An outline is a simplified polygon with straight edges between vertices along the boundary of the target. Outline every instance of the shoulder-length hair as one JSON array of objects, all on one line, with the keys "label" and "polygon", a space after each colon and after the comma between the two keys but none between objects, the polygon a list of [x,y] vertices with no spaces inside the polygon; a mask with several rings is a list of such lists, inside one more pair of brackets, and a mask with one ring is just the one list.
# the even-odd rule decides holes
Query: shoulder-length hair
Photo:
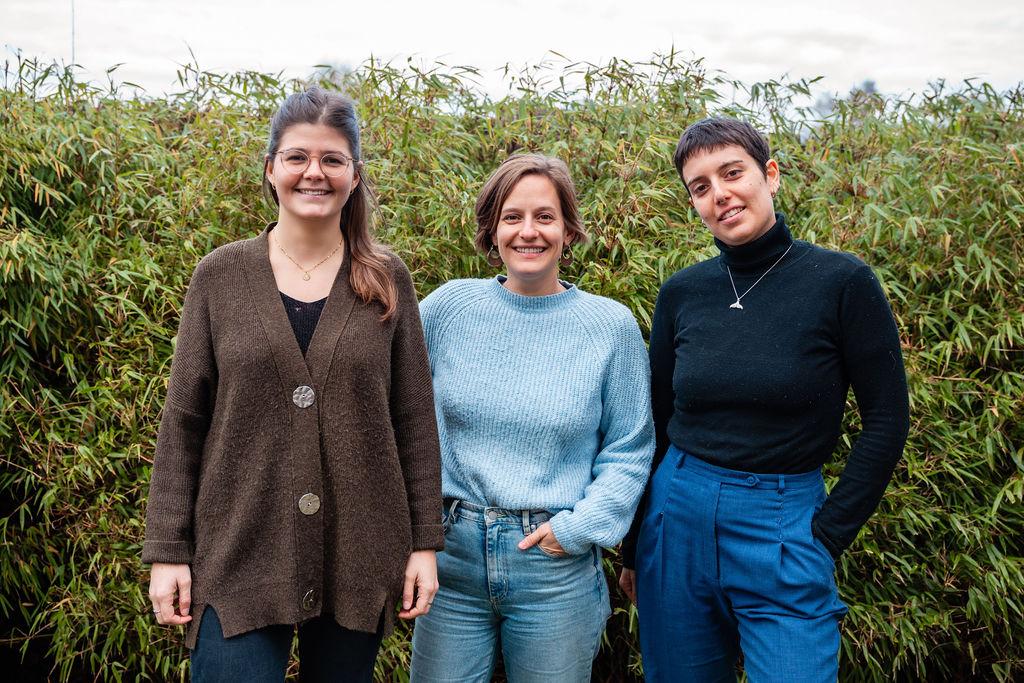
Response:
[{"label": "shoulder-length hair", "polygon": [[527,175],[540,175],[548,178],[556,189],[566,232],[570,244],[587,242],[589,238],[581,223],[575,188],[566,164],[560,159],[537,154],[516,154],[507,158],[492,174],[485,183],[478,197],[475,208],[477,227],[474,242],[477,249],[485,255],[490,265],[497,266],[501,264],[500,258],[495,263],[490,251],[495,247],[494,236],[500,219],[502,207],[518,182]]}]

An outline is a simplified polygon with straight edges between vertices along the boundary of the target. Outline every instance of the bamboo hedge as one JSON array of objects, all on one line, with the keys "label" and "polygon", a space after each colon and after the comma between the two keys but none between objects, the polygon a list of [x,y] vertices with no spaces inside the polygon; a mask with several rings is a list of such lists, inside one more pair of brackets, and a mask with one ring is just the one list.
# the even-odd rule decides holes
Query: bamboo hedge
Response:
[{"label": "bamboo hedge", "polygon": [[[493,272],[472,249],[473,202],[484,178],[512,150],[537,150],[566,159],[578,184],[585,223],[594,238],[566,274],[585,290],[615,298],[631,308],[646,333],[659,283],[675,270],[716,253],[670,163],[673,146],[684,126],[712,111],[753,117],[767,129],[785,177],[779,199],[798,237],[858,254],[875,268],[892,301],[901,332],[912,399],[912,431],[904,459],[880,509],[838,566],[838,579],[850,612],[844,624],[841,676],[845,680],[1011,680],[1024,677],[1024,354],[1024,197],[1024,90],[997,91],[985,83],[942,84],[902,99],[862,93],[837,101],[829,114],[804,107],[811,83],[785,80],[744,86],[670,52],[642,63],[577,64],[559,60],[505,71],[506,97],[486,96],[472,67],[368,62],[352,73],[323,71],[314,78],[345,90],[358,101],[364,123],[364,151],[380,193],[379,233],[408,263],[422,296],[450,278],[487,276]],[[253,235],[276,214],[258,195],[261,159],[270,113],[300,83],[261,73],[213,74],[188,65],[180,72],[180,91],[155,98],[125,85],[100,88],[75,81],[70,72],[29,61],[6,65],[0,102],[0,665],[27,680],[181,680],[189,674],[180,634],[154,625],[145,596],[146,573],[139,560],[150,466],[180,308],[190,271],[201,256],[221,243]],[[595,680],[634,680],[640,675],[635,613],[616,592],[615,608],[595,670]],[[378,680],[406,680],[409,634],[403,628],[386,642],[378,667]],[[833,483],[858,426],[851,409],[838,456],[826,473]],[[611,578],[616,556],[605,559]]]}]

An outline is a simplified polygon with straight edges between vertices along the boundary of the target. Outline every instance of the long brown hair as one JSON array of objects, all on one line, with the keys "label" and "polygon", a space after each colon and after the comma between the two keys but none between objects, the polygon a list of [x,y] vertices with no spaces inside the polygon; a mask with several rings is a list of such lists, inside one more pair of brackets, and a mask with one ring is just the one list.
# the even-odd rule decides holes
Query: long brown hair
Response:
[{"label": "long brown hair", "polygon": [[[360,181],[342,209],[340,220],[340,228],[351,263],[351,287],[365,303],[378,302],[383,306],[382,320],[388,320],[397,308],[397,292],[390,268],[388,251],[372,237],[371,222],[376,200],[371,182],[365,171],[361,155],[359,124],[354,103],[343,95],[314,86],[303,92],[293,94],[287,98],[272,118],[265,160],[265,166],[277,153],[282,136],[289,127],[303,123],[327,125],[334,129],[346,139],[353,154],[355,169]],[[262,186],[264,196],[279,206],[277,194],[264,172]]]}]

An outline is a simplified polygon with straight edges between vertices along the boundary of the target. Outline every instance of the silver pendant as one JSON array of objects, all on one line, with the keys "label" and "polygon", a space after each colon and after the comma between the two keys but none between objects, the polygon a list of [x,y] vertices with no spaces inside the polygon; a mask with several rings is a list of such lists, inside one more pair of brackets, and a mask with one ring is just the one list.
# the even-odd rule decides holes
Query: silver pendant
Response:
[{"label": "silver pendant", "polygon": [[743,309],[743,307],[738,299],[736,302],[732,303],[729,307],[729,308],[734,309]]},{"label": "silver pendant", "polygon": [[311,277],[309,272],[305,272],[303,276],[303,280],[305,281],[309,281],[311,278]]}]

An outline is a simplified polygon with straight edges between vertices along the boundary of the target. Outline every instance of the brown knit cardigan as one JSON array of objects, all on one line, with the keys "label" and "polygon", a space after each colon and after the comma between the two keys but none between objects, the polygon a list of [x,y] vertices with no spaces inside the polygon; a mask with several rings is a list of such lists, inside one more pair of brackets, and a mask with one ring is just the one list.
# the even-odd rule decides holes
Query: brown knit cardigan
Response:
[{"label": "brown knit cardigan", "polygon": [[439,448],[429,368],[415,293],[408,270],[396,256],[390,261],[398,295],[397,313],[382,323],[380,304],[365,304],[350,288],[350,259],[340,268],[305,358],[299,348],[270,267],[267,239],[273,223],[257,237],[222,246],[200,260],[187,290],[157,442],[147,513],[142,562],[190,563],[192,572],[192,619],[185,643],[194,648],[204,606],[216,609],[226,638],[271,624],[297,623],[321,614],[332,614],[340,626],[366,632],[390,629],[410,551],[442,548]]}]

